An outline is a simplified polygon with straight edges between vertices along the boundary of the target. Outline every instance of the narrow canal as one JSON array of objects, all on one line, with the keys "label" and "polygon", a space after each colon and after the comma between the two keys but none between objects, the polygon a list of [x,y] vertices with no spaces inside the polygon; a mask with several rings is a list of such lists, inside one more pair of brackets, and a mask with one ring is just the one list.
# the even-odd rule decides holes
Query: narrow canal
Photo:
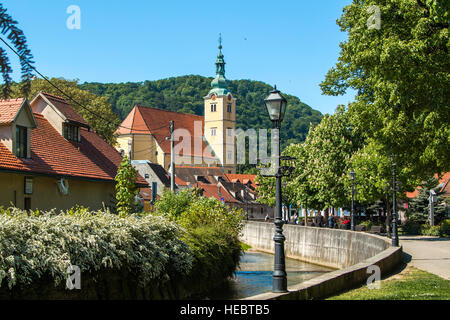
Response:
[{"label": "narrow canal", "polygon": [[[209,299],[239,299],[271,291],[272,289],[272,276],[274,260],[274,255],[270,254],[253,251],[246,251],[241,257],[239,267],[234,278],[229,280],[221,290],[218,290],[208,296]],[[312,264],[293,259],[286,258],[286,268],[288,283],[288,287],[308,280],[334,270],[333,269]]]}]

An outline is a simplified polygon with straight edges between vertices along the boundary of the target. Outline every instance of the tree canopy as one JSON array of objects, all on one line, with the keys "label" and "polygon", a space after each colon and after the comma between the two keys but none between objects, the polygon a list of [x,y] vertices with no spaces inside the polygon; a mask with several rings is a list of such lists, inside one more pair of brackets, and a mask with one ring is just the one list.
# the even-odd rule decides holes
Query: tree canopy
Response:
[{"label": "tree canopy", "polygon": [[[450,167],[450,109],[449,105],[450,65],[448,28],[449,2],[445,0],[363,0],[354,0],[351,4],[345,7],[342,16],[337,22],[341,30],[348,32],[348,40],[340,44],[341,50],[336,66],[330,69],[321,85],[324,94],[333,95],[343,94],[349,87],[357,90],[355,101],[349,105],[349,113],[352,122],[365,137],[373,139],[382,149],[382,153],[386,155],[394,154],[400,167],[410,167],[411,173],[423,179],[430,175],[448,171]],[[369,8],[375,6],[380,9],[380,28],[369,28],[368,23],[374,13]]]}]

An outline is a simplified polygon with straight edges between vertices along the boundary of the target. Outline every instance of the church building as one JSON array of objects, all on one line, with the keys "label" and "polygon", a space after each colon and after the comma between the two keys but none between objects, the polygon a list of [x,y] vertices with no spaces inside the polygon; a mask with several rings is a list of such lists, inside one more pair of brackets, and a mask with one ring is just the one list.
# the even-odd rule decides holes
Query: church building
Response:
[{"label": "church building", "polygon": [[146,160],[161,165],[164,169],[169,170],[171,158],[170,121],[174,121],[174,142],[175,166],[212,167],[221,167],[225,174],[236,173],[235,152],[236,105],[236,99],[228,89],[225,74],[225,63],[220,40],[219,51],[216,62],[216,76],[211,83],[211,89],[204,98],[204,116],[182,113],[159,109],[157,107],[135,106],[124,120],[116,132],[118,135],[116,148],[122,153],[128,155],[131,160]]}]

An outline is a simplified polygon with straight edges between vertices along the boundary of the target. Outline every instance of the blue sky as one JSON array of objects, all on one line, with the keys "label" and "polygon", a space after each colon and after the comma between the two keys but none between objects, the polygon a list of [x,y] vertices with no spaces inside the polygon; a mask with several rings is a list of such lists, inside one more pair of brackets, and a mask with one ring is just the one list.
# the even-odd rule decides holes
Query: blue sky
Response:
[{"label": "blue sky", "polygon": [[[230,1],[175,1],[131,0],[127,1],[85,0],[3,0],[3,4],[25,33],[38,70],[45,75],[76,79],[82,82],[131,82],[160,79],[189,74],[213,76],[215,72],[214,64],[218,49],[218,34],[222,33],[227,78],[257,80],[276,85],[282,91],[299,97],[303,102],[324,113],[333,113],[338,104],[346,104],[354,98],[353,92],[341,97],[322,96],[319,86],[329,68],[336,63],[339,52],[339,43],[348,37],[336,24],[344,6],[350,4],[352,0],[330,0],[256,1],[250,0]],[[69,5],[78,5],[81,11],[81,30],[71,30],[66,27],[66,21],[70,15],[66,11]],[[19,70],[16,57],[9,53],[14,70]],[[16,81],[19,73],[15,72]]]}]

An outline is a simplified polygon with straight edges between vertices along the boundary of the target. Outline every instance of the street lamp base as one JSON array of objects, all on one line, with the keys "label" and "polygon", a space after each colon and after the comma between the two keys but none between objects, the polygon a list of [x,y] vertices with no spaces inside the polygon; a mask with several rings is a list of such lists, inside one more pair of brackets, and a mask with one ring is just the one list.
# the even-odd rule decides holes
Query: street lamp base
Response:
[{"label": "street lamp base", "polygon": [[286,277],[275,277],[274,275],[273,280],[273,287],[272,292],[277,293],[279,293],[288,292],[287,287],[287,281]]}]

